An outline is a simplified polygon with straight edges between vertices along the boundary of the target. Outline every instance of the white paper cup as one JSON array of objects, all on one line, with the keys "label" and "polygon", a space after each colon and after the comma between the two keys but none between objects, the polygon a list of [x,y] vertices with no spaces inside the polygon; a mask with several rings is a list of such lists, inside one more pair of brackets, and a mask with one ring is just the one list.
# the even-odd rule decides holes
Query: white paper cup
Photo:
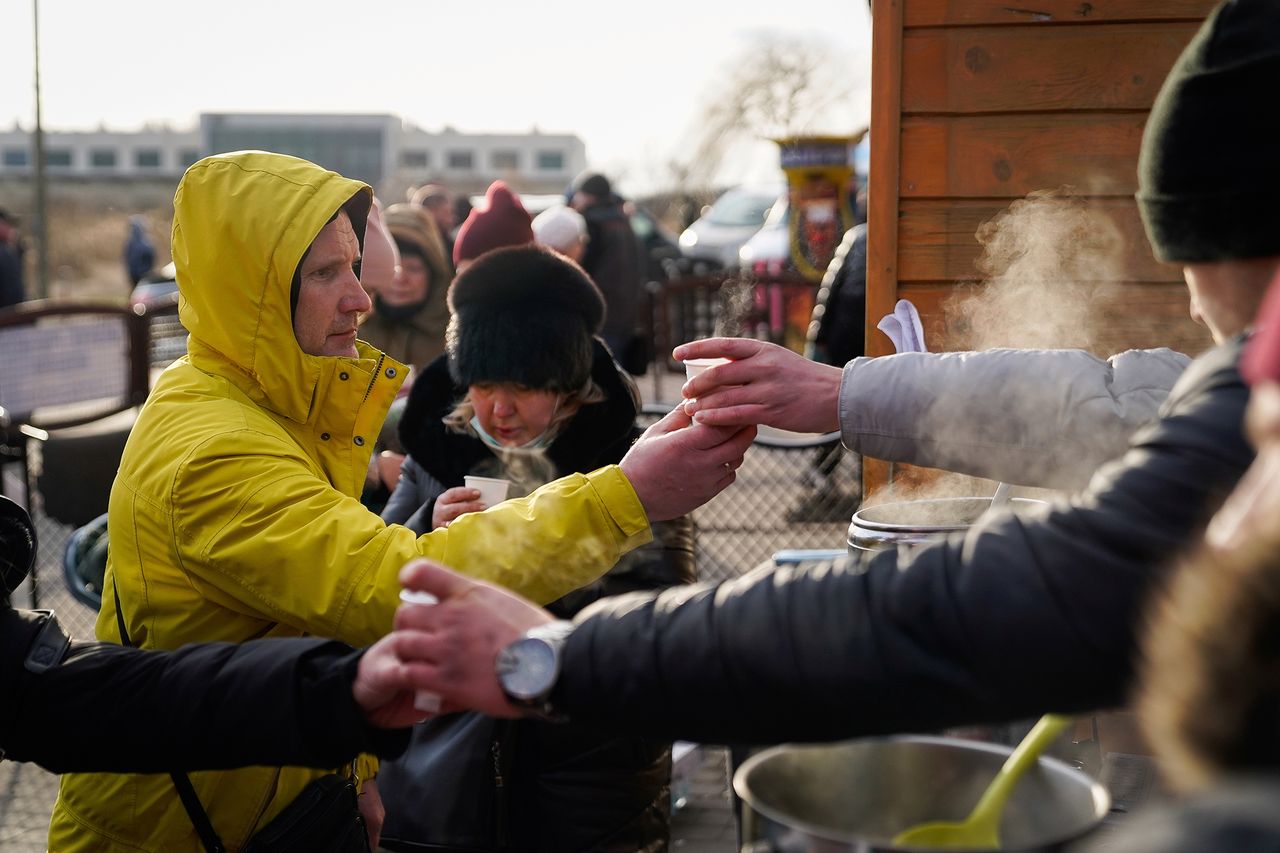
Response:
[{"label": "white paper cup", "polygon": [[731,359],[723,358],[704,358],[700,359],[688,359],[683,362],[685,366],[687,379],[690,380],[710,367],[728,363]]},{"label": "white paper cup", "polygon": [[[420,690],[415,693],[414,707],[418,710],[430,714],[435,714],[439,712],[442,704],[441,697],[432,691]],[[409,605],[426,607],[433,606],[439,603],[438,598],[430,593],[414,590],[402,589],[399,596],[402,602]]]},{"label": "white paper cup", "polygon": [[402,589],[399,596],[402,602],[409,604],[424,606],[432,606],[439,603],[438,598],[434,595],[427,592],[415,590]]},{"label": "white paper cup", "polygon": [[480,490],[480,501],[487,507],[491,507],[502,502],[506,499],[510,484],[509,480],[467,475],[463,479],[466,487]]}]

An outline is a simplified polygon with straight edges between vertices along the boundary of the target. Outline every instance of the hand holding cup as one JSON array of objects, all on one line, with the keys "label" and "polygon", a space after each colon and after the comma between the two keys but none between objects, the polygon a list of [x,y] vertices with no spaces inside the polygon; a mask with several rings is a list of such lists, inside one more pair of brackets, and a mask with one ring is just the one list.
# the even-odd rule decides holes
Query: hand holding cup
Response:
[{"label": "hand holding cup", "polygon": [[[402,589],[399,596],[403,604],[400,606],[429,607],[436,606],[440,602],[436,596],[428,592],[411,589]],[[440,713],[442,702],[440,695],[434,692],[426,690],[418,690],[415,694],[414,708],[428,714]]]},{"label": "hand holding cup", "polygon": [[506,500],[511,482],[505,479],[468,475],[463,478],[466,487],[479,491],[479,501],[487,508],[494,506]]}]

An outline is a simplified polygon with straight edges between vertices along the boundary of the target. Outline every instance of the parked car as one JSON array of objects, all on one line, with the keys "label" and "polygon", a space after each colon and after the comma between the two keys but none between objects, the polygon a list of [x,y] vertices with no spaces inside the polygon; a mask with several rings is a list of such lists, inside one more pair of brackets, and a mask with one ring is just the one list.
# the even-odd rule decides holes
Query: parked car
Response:
[{"label": "parked car", "polygon": [[737,255],[740,268],[758,276],[779,274],[792,268],[789,223],[789,200],[784,192],[779,196],[768,214],[762,227],[743,243]]},{"label": "parked car", "polygon": [[132,289],[129,299],[129,305],[137,313],[142,313],[143,307],[148,311],[167,305],[176,299],[177,289],[176,279],[168,278],[153,280],[143,280]]},{"label": "parked car", "polygon": [[763,226],[767,215],[785,189],[779,184],[739,185],[726,191],[694,222],[680,235],[679,242],[684,256],[691,259],[714,261],[726,268],[736,268],[739,263],[739,248]]},{"label": "parked car", "polygon": [[660,281],[668,277],[668,272],[672,263],[678,260],[682,255],[677,237],[657,220],[648,210],[639,205],[631,204],[629,208],[631,225],[641,245],[642,250],[645,281]]},{"label": "parked car", "polygon": [[186,354],[187,333],[178,320],[177,311],[178,291],[174,264],[170,263],[161,269],[154,277],[146,278],[134,287],[129,297],[129,306],[136,314],[149,314],[150,336],[150,363],[156,367],[164,366]]}]

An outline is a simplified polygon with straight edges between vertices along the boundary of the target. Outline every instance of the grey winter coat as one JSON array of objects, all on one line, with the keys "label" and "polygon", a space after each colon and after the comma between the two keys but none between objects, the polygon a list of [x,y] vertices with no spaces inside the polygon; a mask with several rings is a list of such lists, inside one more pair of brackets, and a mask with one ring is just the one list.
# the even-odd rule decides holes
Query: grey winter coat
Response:
[{"label": "grey winter coat", "polygon": [[883,357],[854,359],[845,366],[839,404],[843,443],[851,450],[875,458],[942,469],[1019,485],[1072,490],[1085,486],[1099,465],[1122,454],[1132,433],[1156,417],[1159,407],[1191,360],[1181,353],[1164,348],[1126,351],[1104,361],[1084,351],[1004,349],[953,353],[904,353]]}]

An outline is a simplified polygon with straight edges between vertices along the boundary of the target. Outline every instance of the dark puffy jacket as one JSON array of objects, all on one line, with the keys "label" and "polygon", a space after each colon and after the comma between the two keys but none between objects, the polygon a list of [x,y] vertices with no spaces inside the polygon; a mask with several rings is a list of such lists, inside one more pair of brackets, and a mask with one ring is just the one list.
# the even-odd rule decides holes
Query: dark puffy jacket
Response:
[{"label": "dark puffy jacket", "polygon": [[602,334],[620,360],[629,367],[627,349],[635,344],[632,336],[636,333],[643,286],[641,248],[627,213],[620,202],[609,202],[592,206],[582,211],[588,230],[588,241],[581,265],[601,290],[607,308]]},{"label": "dark puffy jacket", "polygon": [[865,355],[867,226],[864,222],[846,232],[818,289],[805,356],[822,363],[843,366],[853,359]]},{"label": "dark puffy jacket", "polygon": [[238,644],[220,643],[193,644],[172,652],[140,650],[112,644],[72,642],[61,664],[37,673],[24,666],[30,647],[49,621],[44,612],[14,611],[6,607],[0,612],[0,757],[37,763],[54,772],[124,772],[147,773],[270,765],[337,767],[361,752],[397,755],[407,742],[407,732],[374,729],[366,723],[350,692],[360,653],[341,643],[318,639],[265,639]]},{"label": "dark puffy jacket", "polygon": [[638,601],[637,595],[601,603],[584,613],[567,644],[563,672],[552,703],[576,721],[605,721],[630,731],[716,742],[817,740],[1027,718],[1050,710],[1068,712],[1120,705],[1132,678],[1141,608],[1154,582],[1197,540],[1204,523],[1254,458],[1241,430],[1248,392],[1236,368],[1242,344],[1238,339],[1195,360],[1175,385],[1156,422],[1136,432],[1125,455],[1101,468],[1084,492],[1031,514],[995,516],[941,542],[909,552],[885,552],[841,563],[756,573],[718,587],[697,586]]},{"label": "dark puffy jacket", "polygon": [[[381,844],[391,850],[619,851],[666,850],[669,832],[670,741],[620,734],[616,728],[496,720],[476,713],[449,715],[415,727],[410,747],[399,761],[382,764],[378,783],[388,812]],[[510,476],[490,449],[477,438],[447,430],[440,420],[464,393],[449,377],[446,357],[439,358],[415,380],[399,429],[408,456],[398,485],[382,516],[422,532],[429,527],[433,500],[423,501],[443,488],[463,485],[464,475]],[[630,385],[603,346],[596,341],[592,377],[607,399],[581,408],[547,449],[547,479],[617,463],[638,435],[636,403]],[[564,619],[601,597],[690,583],[695,579],[691,518],[653,524],[654,541],[630,553],[601,578],[548,606]]]}]

